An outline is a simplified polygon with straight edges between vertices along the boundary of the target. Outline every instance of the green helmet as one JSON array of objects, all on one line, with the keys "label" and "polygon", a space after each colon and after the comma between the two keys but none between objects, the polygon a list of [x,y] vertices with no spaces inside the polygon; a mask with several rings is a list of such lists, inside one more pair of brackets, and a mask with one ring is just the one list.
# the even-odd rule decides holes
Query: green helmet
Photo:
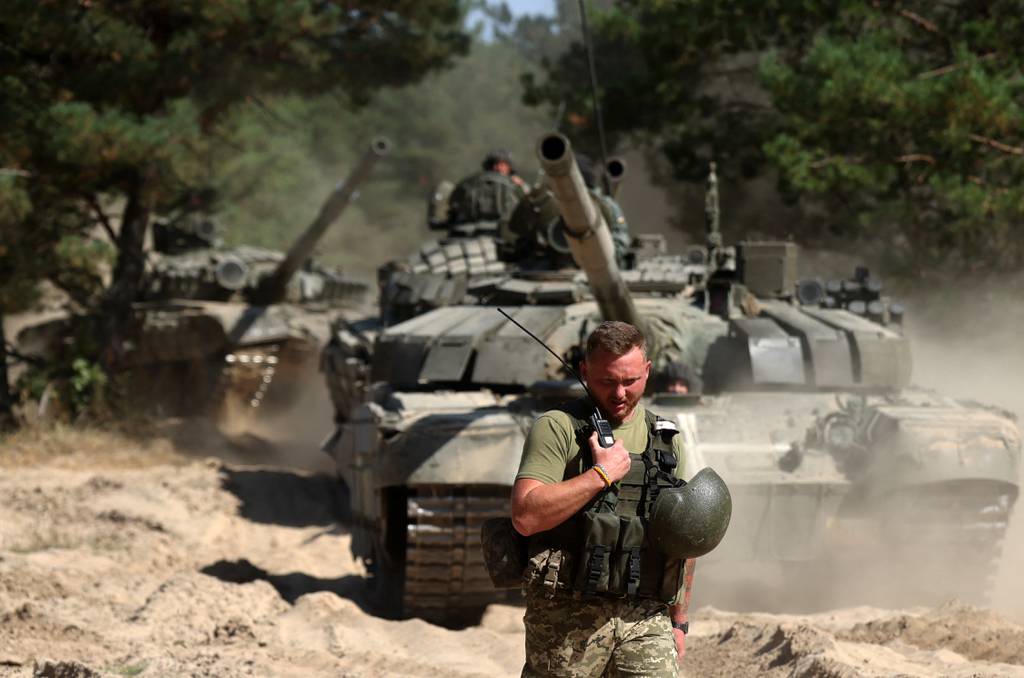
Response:
[{"label": "green helmet", "polygon": [[647,530],[654,546],[668,557],[693,558],[708,553],[718,545],[724,536],[730,520],[732,507],[731,495],[724,481],[714,470],[708,467],[701,470],[684,486],[662,490],[655,501],[650,513]]}]

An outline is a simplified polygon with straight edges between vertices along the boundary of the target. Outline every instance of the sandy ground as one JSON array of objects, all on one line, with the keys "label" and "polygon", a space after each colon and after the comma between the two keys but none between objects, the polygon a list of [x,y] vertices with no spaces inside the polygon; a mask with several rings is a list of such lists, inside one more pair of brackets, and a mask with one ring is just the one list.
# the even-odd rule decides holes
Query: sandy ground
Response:
[{"label": "sandy ground", "polygon": [[[362,568],[349,557],[343,502],[330,475],[179,456],[168,442],[138,441],[111,435],[67,431],[8,439],[0,453],[0,676],[62,676],[517,676],[523,660],[522,609],[493,605],[478,626],[453,631],[416,620],[393,621],[378,616],[366,600]],[[812,615],[735,614],[706,607],[695,611],[690,647],[682,676],[808,675],[815,676],[1024,676],[1024,628],[990,611],[950,604],[936,609],[892,610],[857,608]]]},{"label": "sandy ground", "polygon": [[[0,676],[92,677],[101,676],[516,676],[523,662],[522,609],[493,605],[478,626],[453,631],[416,620],[395,621],[380,616],[367,599],[361,566],[350,559],[344,501],[314,449],[326,417],[321,406],[305,405],[310,422],[289,428],[288,468],[268,465],[281,460],[282,442],[242,436],[228,439],[183,421],[135,437],[65,429],[0,439]],[[990,609],[969,608],[953,600],[936,608],[890,609],[859,607],[806,615],[726,612],[705,606],[695,610],[683,676],[1024,676],[1024,582],[1019,568],[1024,559],[1024,513],[1019,506],[1010,527]],[[994,403],[1020,416],[1024,413],[1024,357],[1017,332],[1024,322],[1019,301],[972,288],[914,299],[917,311],[907,328],[915,350],[915,382],[963,397]],[[956,590],[955,569],[951,569],[951,598]]]}]

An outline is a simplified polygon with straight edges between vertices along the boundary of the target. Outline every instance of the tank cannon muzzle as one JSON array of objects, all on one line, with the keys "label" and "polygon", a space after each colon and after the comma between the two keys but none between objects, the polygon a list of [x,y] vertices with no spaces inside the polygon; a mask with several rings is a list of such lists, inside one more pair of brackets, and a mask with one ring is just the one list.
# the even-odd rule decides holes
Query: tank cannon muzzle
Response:
[{"label": "tank cannon muzzle", "polygon": [[249,266],[243,261],[237,257],[228,255],[220,257],[215,266],[214,273],[215,278],[218,284],[225,289],[233,291],[237,291],[243,289],[247,282],[249,274]]},{"label": "tank cannon muzzle", "polygon": [[261,285],[253,302],[260,304],[278,303],[284,298],[287,284],[304,263],[312,254],[315,247],[332,223],[337,220],[351,201],[359,186],[367,177],[378,159],[389,154],[391,150],[391,142],[384,137],[380,136],[374,138],[347,178],[338,185],[323,204],[316,218],[299,236],[288,250],[285,257],[275,270]]},{"label": "tank cannon muzzle", "polygon": [[628,322],[638,327],[643,327],[631,297],[618,268],[614,246],[609,228],[594,198],[586,187],[568,139],[561,134],[553,133],[541,138],[537,146],[537,155],[565,225],[566,240],[577,264],[586,274],[589,286],[598,304],[604,319]]},{"label": "tank cannon muzzle", "polygon": [[605,167],[605,171],[608,182],[609,193],[613,198],[617,196],[618,191],[625,178],[628,167],[624,159],[617,157],[612,157],[607,160]]},{"label": "tank cannon muzzle", "polygon": [[216,241],[219,235],[219,230],[214,222],[209,219],[204,219],[195,224],[194,228],[194,232],[196,236],[208,242],[212,242]]}]

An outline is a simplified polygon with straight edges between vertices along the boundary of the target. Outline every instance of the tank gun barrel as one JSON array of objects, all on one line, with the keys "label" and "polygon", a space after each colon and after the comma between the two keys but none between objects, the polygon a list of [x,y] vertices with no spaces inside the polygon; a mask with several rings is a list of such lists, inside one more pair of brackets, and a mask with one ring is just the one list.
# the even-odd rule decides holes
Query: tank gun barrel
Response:
[{"label": "tank gun barrel", "polygon": [[312,254],[314,248],[326,232],[329,226],[338,219],[350,202],[358,187],[367,177],[378,159],[388,154],[391,148],[390,142],[385,137],[376,137],[372,141],[347,178],[338,185],[323,204],[316,218],[299,236],[288,250],[285,257],[260,288],[258,303],[268,304],[280,302],[284,297],[287,285],[290,280]]},{"label": "tank gun barrel", "polygon": [[625,159],[618,157],[612,157],[607,160],[605,168],[606,177],[607,177],[611,197],[615,198],[621,185],[625,178],[627,171],[627,165]]},{"label": "tank gun barrel", "polygon": [[586,274],[589,285],[605,320],[625,321],[642,328],[642,323],[618,268],[614,246],[609,228],[598,206],[586,187],[568,138],[560,134],[547,134],[538,142],[537,154],[565,223],[566,235],[574,260]]}]

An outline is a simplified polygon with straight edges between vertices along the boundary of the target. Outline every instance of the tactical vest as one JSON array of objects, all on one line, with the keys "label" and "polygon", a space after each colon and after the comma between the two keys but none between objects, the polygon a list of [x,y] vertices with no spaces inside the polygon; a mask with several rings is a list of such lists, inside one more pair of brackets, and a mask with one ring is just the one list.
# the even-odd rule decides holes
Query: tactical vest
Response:
[{"label": "tactical vest", "polygon": [[484,171],[460,181],[451,193],[449,200],[449,226],[480,221],[495,221],[507,218],[525,193],[510,177],[491,171]]},{"label": "tactical vest", "polygon": [[[646,411],[648,439],[645,451],[640,454],[630,453],[631,465],[626,476],[610,488],[601,492],[582,509],[559,526],[530,538],[528,549],[529,560],[524,578],[527,588],[551,595],[566,593],[583,596],[609,596],[659,600],[668,603],[674,599],[682,582],[683,561],[664,556],[651,545],[645,534],[645,522],[655,499],[662,489],[683,484],[673,476],[678,462],[672,447],[672,438],[679,430],[670,422]],[[567,408],[581,452],[566,470],[564,480],[589,471],[593,465],[588,439],[592,431],[589,423]]]}]

